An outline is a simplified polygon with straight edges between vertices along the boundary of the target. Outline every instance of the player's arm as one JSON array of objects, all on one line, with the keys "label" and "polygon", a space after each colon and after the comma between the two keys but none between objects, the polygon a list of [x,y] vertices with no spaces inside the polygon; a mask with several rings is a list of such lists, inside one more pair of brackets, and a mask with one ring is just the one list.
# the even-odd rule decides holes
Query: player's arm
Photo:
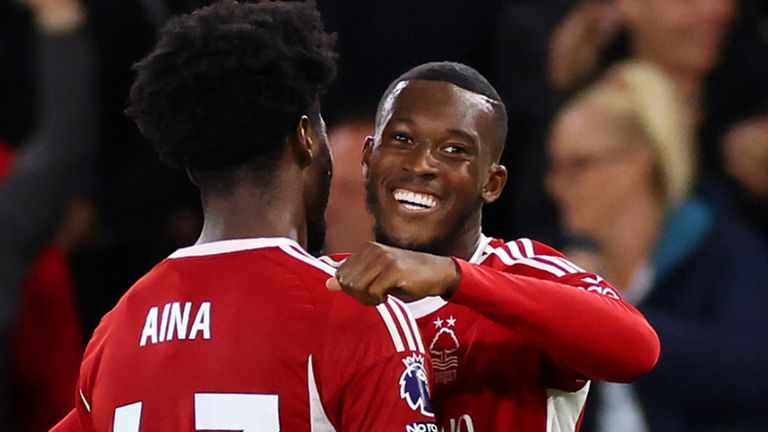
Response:
[{"label": "player's arm", "polygon": [[556,251],[538,243],[532,243],[517,256],[509,247],[492,251],[498,259],[497,270],[487,266],[472,265],[462,260],[399,249],[373,243],[361,253],[350,256],[338,269],[336,278],[328,281],[329,289],[341,289],[366,304],[377,304],[389,293],[408,300],[440,295],[475,310],[501,325],[526,332],[559,366],[574,371],[579,377],[622,382],[631,381],[650,370],[656,364],[660,348],[657,335],[639,311],[621,300],[610,285],[598,276],[588,273],[569,263]]},{"label": "player's arm", "polygon": [[491,268],[473,265],[457,259],[461,272],[461,281],[450,301],[473,309],[503,326],[524,332],[541,347],[558,366],[574,371],[578,377],[618,382],[631,382],[652,369],[658,360],[660,345],[656,333],[641,313],[614,294],[606,283],[593,275],[582,277],[591,281],[582,286],[497,271]]},{"label": "player's arm", "polygon": [[[425,351],[417,325],[406,306],[394,298],[374,308],[362,308],[364,313],[345,321],[344,328],[330,333],[336,341],[330,349],[336,353],[327,357],[323,369],[329,378],[337,377],[343,381],[335,386],[339,392],[327,398],[335,401],[325,404],[339,414],[339,431],[376,431],[389,432],[418,431],[437,432],[430,396],[431,382],[431,362]],[[335,359],[329,364],[328,358]]]}]

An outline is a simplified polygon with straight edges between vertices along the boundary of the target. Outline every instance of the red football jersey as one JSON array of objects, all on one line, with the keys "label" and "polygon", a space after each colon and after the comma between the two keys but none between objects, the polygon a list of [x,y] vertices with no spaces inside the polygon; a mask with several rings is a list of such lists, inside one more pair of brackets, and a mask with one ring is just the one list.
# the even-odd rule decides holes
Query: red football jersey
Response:
[{"label": "red football jersey", "polygon": [[436,431],[428,393],[429,362],[413,317],[402,303],[392,300],[375,308],[362,306],[344,294],[327,291],[325,283],[333,269],[309,256],[297,243],[287,239],[263,238],[220,241],[178,250],[139,280],[102,320],[86,350],[79,377],[76,409],[54,429],[114,432],[222,430],[255,432],[276,431]]},{"label": "red football jersey", "polygon": [[459,287],[448,303],[440,297],[430,297],[408,304],[419,325],[427,351],[432,355],[434,386],[432,401],[443,432],[518,431],[577,432],[591,379],[631,381],[650,369],[658,359],[659,345],[657,336],[640,312],[622,300],[613,288],[599,276],[587,272],[565,259],[562,254],[543,244],[527,239],[506,243],[482,236],[479,246],[469,263],[458,259],[462,274]]}]

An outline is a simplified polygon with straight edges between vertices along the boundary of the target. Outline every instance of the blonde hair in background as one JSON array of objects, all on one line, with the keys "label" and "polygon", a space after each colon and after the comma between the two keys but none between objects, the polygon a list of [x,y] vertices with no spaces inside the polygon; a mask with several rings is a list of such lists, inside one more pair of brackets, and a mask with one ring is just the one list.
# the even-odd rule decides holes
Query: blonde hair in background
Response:
[{"label": "blonde hair in background", "polygon": [[667,207],[673,207],[681,203],[688,195],[692,189],[696,174],[696,158],[694,152],[693,124],[686,108],[672,82],[657,68],[650,64],[638,61],[626,61],[613,66],[601,80],[584,90],[568,105],[567,110],[585,103],[604,109],[609,116],[619,122],[619,126],[651,146],[657,161],[657,180]]}]

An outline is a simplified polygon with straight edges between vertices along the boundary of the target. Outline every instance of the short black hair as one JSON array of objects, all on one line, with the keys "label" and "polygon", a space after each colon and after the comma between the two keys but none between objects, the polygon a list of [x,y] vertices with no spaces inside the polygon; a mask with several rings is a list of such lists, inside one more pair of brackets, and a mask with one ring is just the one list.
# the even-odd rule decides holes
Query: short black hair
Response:
[{"label": "short black hair", "polygon": [[496,159],[500,158],[507,137],[508,119],[506,107],[499,94],[496,90],[484,76],[472,67],[458,62],[444,61],[440,62],[430,62],[419,65],[407,71],[391,83],[380,100],[377,110],[376,124],[379,124],[383,104],[399,83],[406,81],[419,80],[447,82],[471,92],[484,96],[492,101],[494,109],[494,116],[493,123],[496,134],[500,141],[500,145],[495,155]]},{"label": "short black hair", "polygon": [[209,174],[226,174],[235,168],[246,165],[268,175],[273,172],[282,153],[286,137],[295,132],[301,115],[309,115],[311,119],[319,119],[319,99],[336,75],[335,35],[326,33],[314,2],[268,2],[256,4],[225,0],[170,20],[162,30],[158,43],[148,56],[135,65],[137,76],[131,90],[127,114],[133,117],[141,132],[152,141],[161,159],[175,166]]}]

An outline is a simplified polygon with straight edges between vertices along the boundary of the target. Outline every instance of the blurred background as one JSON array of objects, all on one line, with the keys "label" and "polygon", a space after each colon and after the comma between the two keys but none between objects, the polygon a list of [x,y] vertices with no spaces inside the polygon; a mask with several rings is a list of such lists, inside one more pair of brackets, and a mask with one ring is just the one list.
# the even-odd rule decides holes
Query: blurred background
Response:
[{"label": "blurred background", "polygon": [[[499,90],[509,110],[510,131],[503,161],[511,174],[502,199],[484,209],[484,234],[504,238],[531,237],[567,251],[572,259],[607,278],[647,315],[662,339],[662,357],[656,370],[633,386],[598,385],[591,395],[584,431],[768,431],[768,1],[758,0],[316,0],[329,29],[339,34],[339,75],[323,104],[336,165],[328,211],[326,252],[353,252],[371,237],[371,220],[365,210],[360,158],[364,137],[372,132],[377,101],[390,82],[411,67],[427,61],[453,60],[475,66]],[[202,225],[198,196],[184,174],[163,165],[123,112],[133,75],[130,67],[151,49],[160,28],[170,16],[209,3],[203,0],[0,0],[0,339],[0,431],[45,431],[74,406],[74,383],[85,342],[101,318],[139,277],[177,248],[193,244]]]}]

